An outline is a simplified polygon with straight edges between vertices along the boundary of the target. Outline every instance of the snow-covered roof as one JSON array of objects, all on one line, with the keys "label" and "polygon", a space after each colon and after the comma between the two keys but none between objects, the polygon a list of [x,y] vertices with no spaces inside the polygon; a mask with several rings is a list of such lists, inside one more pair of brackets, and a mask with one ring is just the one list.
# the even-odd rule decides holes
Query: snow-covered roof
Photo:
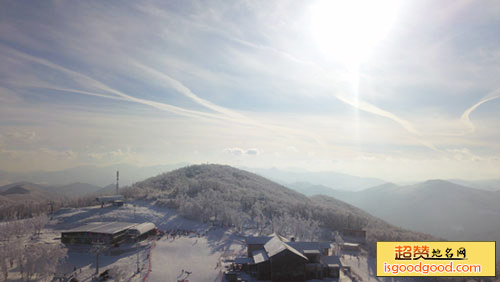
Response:
[{"label": "snow-covered roof", "polygon": [[254,263],[257,264],[268,260],[269,259],[268,255],[267,255],[265,250],[257,250],[252,253]]},{"label": "snow-covered roof", "polygon": [[270,235],[268,236],[273,237],[277,237],[283,242],[289,242],[289,240],[285,237],[282,236],[277,233],[273,232],[275,233],[273,233]]},{"label": "snow-covered roof", "polygon": [[245,238],[246,244],[252,244],[263,245],[265,244],[274,237],[276,237],[283,242],[288,242],[290,241],[286,238],[276,233],[273,233],[268,236],[249,236]]},{"label": "snow-covered roof", "polygon": [[135,235],[141,235],[146,233],[156,228],[155,224],[150,222],[145,222],[147,223],[142,223],[135,226],[130,229],[129,232],[133,233]]},{"label": "snow-covered roof", "polygon": [[296,255],[308,260],[304,254],[320,254],[325,249],[329,249],[331,246],[329,242],[291,242],[287,239],[279,234],[274,233],[269,236],[252,236],[246,237],[246,242],[248,245],[253,244],[259,244],[264,245],[264,250],[259,250],[254,252],[253,258],[255,263],[259,263],[268,259],[268,257],[272,257],[277,254],[285,250],[288,250]]},{"label": "snow-covered roof", "polygon": [[270,256],[272,256],[282,251],[286,248],[284,244],[280,239],[276,237],[272,237],[264,246],[265,249],[269,255]]},{"label": "snow-covered roof", "polygon": [[86,232],[95,233],[110,234],[114,234],[131,228],[137,225],[137,223],[123,222],[92,222],[66,231],[62,232],[65,233]]},{"label": "snow-covered roof", "polygon": [[269,257],[271,257],[287,249],[293,253],[305,259],[305,260],[309,260],[304,255],[286,243],[281,240],[282,237],[278,235],[279,236],[273,236],[264,246],[265,249]]},{"label": "snow-covered roof", "polygon": [[347,243],[343,243],[344,246],[355,247],[359,247],[360,244],[356,243],[349,243],[345,242]]}]

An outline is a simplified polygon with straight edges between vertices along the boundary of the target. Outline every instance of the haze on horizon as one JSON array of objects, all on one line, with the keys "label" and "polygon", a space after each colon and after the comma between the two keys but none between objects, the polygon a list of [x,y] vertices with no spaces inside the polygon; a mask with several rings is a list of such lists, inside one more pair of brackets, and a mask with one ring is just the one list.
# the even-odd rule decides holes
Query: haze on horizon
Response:
[{"label": "haze on horizon", "polygon": [[26,1],[0,0],[0,171],[56,170],[82,165],[105,165],[125,163],[143,166],[178,163],[221,163],[244,167],[293,167],[316,171],[333,171],[394,181],[455,178],[470,179],[500,178],[500,84],[500,3],[495,1],[309,1],[297,2],[275,1]]}]

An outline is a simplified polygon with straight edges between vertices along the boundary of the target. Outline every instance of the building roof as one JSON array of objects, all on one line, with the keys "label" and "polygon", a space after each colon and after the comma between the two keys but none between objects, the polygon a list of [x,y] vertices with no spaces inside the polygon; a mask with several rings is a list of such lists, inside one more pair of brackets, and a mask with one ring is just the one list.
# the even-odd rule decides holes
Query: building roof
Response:
[{"label": "building roof", "polygon": [[95,233],[110,234],[114,234],[119,232],[124,231],[138,225],[137,223],[121,222],[92,222],[63,232],[64,233],[69,233],[84,232]]},{"label": "building roof", "polygon": [[147,223],[142,223],[130,228],[129,232],[134,233],[134,235],[141,235],[146,233],[156,228],[155,224],[150,222],[145,222]]},{"label": "building roof", "polygon": [[268,260],[269,258],[265,250],[257,250],[252,253],[254,263],[257,264]]},{"label": "building roof", "polygon": [[271,257],[285,250],[288,250],[300,257],[305,258],[303,259],[307,260],[309,259],[302,254],[302,253],[290,246],[285,242],[284,243],[281,236],[273,236],[264,246],[265,249],[269,257]]},{"label": "building roof", "polygon": [[289,242],[290,241],[286,238],[276,233],[273,233],[268,236],[248,236],[245,238],[246,244],[252,244],[263,245],[267,243],[268,241],[274,237],[278,237],[281,241],[285,242]]},{"label": "building roof", "polygon": [[270,256],[272,256],[282,251],[286,248],[284,244],[279,238],[275,237],[272,238],[263,246],[269,255]]},{"label": "building roof", "polygon": [[321,252],[321,251],[325,249],[329,249],[331,247],[329,242],[299,242],[295,241],[297,242],[287,242],[288,245],[299,251],[303,253],[307,250],[317,250]]},{"label": "building roof", "polygon": [[348,243],[346,242],[342,244],[342,245],[350,247],[359,247],[360,244],[356,243]]},{"label": "building roof", "polygon": [[245,238],[246,244],[254,244],[263,245],[267,243],[272,237],[270,236],[249,236]]},{"label": "building roof", "polygon": [[270,235],[268,236],[272,237],[276,237],[283,242],[289,242],[289,240],[285,237],[282,236],[277,233],[273,232],[275,233],[273,233]]},{"label": "building roof", "polygon": [[252,253],[252,257],[255,264],[267,261],[271,257],[275,256],[283,251],[287,250],[308,261],[308,258],[303,254],[321,254],[324,249],[329,249],[332,245],[328,242],[301,242],[289,241],[284,237],[283,237],[278,234],[274,233],[269,236],[250,236],[245,238],[247,245],[257,244],[258,245],[264,245],[264,250],[257,250]]}]

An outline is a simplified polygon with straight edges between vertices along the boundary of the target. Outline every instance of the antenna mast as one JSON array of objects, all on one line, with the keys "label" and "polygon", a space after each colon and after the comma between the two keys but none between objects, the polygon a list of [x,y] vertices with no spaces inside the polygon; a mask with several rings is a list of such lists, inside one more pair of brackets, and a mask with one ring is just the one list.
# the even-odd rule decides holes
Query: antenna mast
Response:
[{"label": "antenna mast", "polygon": [[116,175],[116,194],[118,194],[119,184],[119,170],[117,170]]}]

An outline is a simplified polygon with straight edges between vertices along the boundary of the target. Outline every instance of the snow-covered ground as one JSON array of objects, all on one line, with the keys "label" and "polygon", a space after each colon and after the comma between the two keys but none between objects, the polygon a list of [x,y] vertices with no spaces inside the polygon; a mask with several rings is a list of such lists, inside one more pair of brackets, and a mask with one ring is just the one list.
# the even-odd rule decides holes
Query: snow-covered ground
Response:
[{"label": "snow-covered ground", "polygon": [[[61,232],[90,222],[101,221],[146,222],[152,222],[161,230],[168,234],[157,240],[141,242],[140,247],[131,244],[122,246],[114,255],[100,255],[99,260],[100,273],[108,269],[118,269],[121,273],[121,281],[128,281],[132,282],[141,281],[223,281],[223,274],[227,260],[231,260],[246,253],[246,249],[243,236],[227,228],[216,228],[203,223],[186,219],[178,215],[176,211],[166,208],[158,207],[151,203],[145,202],[129,203],[122,207],[109,207],[101,208],[97,206],[84,208],[59,210],[52,218],[42,233],[40,240],[46,243],[59,243]],[[58,277],[72,273],[80,281],[92,281],[95,272],[96,255],[80,250],[69,249],[66,263],[57,267]],[[373,259],[369,260],[363,255],[350,255],[346,254],[341,257],[342,264],[351,267],[353,273],[363,281],[380,281],[375,275],[375,263]],[[340,281],[350,281],[349,277],[342,275]],[[140,272],[136,273],[138,260]],[[17,278],[14,272],[11,278]],[[249,276],[247,281],[254,281]],[[177,236],[171,236],[175,232]]]},{"label": "snow-covered ground", "polygon": [[[119,247],[122,253],[118,255],[100,255],[99,260],[100,272],[117,267],[124,273],[121,281],[142,281],[146,275],[151,262],[151,271],[148,275],[147,281],[177,281],[185,279],[189,281],[221,281],[224,266],[222,262],[226,259],[230,259],[245,253],[245,247],[243,237],[226,228],[215,228],[205,224],[180,217],[175,210],[158,207],[146,202],[134,202],[121,207],[107,207],[103,208],[99,206],[76,209],[61,210],[56,213],[44,231],[44,239],[48,242],[58,242],[61,231],[73,228],[89,222],[100,221],[153,222],[160,230],[171,233],[154,242],[143,242],[139,250],[139,264],[141,272],[137,275],[137,254],[135,246],[131,245]],[[58,267],[59,276],[65,273],[76,273],[76,277],[81,281],[91,281],[95,268],[96,256],[86,252],[70,249],[66,263]],[[149,261],[149,249],[152,244],[151,258]],[[177,236],[173,237],[171,232],[176,232]],[[178,235],[182,231],[183,235]]]},{"label": "snow-covered ground", "polygon": [[[376,263],[375,259],[369,260],[366,256],[361,254],[357,255],[343,254],[341,258],[342,265],[346,266],[350,266],[353,277],[361,278],[361,281],[380,281],[382,280],[376,277]],[[347,280],[347,277],[343,278]]]},{"label": "snow-covered ground", "polygon": [[234,255],[240,255],[246,251],[245,246],[242,242],[241,238],[223,229],[219,229],[208,232],[207,236],[199,238],[195,235],[172,239],[163,238],[157,242],[152,254],[152,271],[149,281],[176,281],[184,279],[191,281],[222,281],[223,261],[226,259],[234,259]]}]

